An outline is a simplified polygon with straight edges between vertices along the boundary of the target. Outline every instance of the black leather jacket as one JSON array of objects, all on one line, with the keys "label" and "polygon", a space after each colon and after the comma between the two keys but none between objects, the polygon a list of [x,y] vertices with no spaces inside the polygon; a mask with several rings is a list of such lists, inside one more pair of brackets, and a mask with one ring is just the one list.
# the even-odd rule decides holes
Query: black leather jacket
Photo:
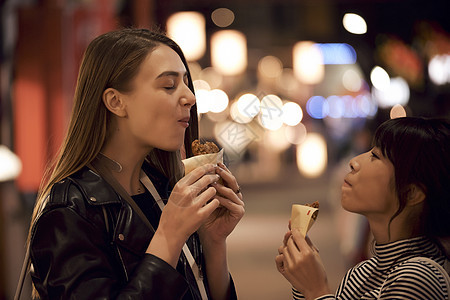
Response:
[{"label": "black leather jacket", "polygon": [[[197,286],[190,285],[183,275],[164,261],[153,255],[144,254],[154,233],[145,224],[126,201],[122,200],[109,184],[93,171],[86,167],[53,186],[44,209],[33,226],[31,238],[31,274],[33,282],[42,299],[196,299],[200,299]],[[160,193],[167,194],[167,181],[161,180],[160,174],[155,175],[147,165],[146,172]],[[193,251],[193,255],[202,256],[198,242],[193,244],[197,251]],[[232,299],[237,299],[233,283],[232,285]],[[183,255],[181,255],[179,265],[183,264]],[[198,261],[203,261],[198,257],[194,257]],[[206,277],[205,285],[208,290]]]}]

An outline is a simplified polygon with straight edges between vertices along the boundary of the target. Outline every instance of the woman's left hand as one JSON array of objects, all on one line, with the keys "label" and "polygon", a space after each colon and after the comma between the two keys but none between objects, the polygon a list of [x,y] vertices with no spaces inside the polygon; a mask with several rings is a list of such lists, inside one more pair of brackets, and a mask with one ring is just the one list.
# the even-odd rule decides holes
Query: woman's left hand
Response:
[{"label": "woman's left hand", "polygon": [[220,206],[216,209],[199,229],[199,233],[203,238],[207,237],[209,241],[220,243],[224,241],[227,237],[234,229],[243,216],[245,212],[242,192],[241,192],[235,177],[224,164],[219,163],[216,169],[216,173],[221,177],[224,184],[219,183],[215,183],[212,185],[217,191],[215,198],[220,201]]}]

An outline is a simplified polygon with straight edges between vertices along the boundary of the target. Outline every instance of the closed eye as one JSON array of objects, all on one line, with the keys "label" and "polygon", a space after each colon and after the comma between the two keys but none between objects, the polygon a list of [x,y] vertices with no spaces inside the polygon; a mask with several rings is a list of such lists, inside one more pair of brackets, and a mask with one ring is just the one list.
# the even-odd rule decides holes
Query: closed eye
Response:
[{"label": "closed eye", "polygon": [[373,151],[371,151],[371,157],[372,157],[376,159],[380,159],[378,155]]}]

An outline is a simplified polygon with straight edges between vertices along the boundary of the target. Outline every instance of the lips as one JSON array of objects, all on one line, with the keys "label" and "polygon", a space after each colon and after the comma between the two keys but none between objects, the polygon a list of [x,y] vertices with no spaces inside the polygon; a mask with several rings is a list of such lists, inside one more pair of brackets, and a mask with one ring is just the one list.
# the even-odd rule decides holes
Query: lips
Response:
[{"label": "lips", "polygon": [[188,117],[184,117],[186,118],[183,118],[179,120],[178,121],[179,124],[183,126],[181,127],[187,128],[189,126],[189,122],[190,118]]},{"label": "lips", "polygon": [[344,184],[342,185],[347,186],[351,187],[353,185],[346,179],[344,179]]}]

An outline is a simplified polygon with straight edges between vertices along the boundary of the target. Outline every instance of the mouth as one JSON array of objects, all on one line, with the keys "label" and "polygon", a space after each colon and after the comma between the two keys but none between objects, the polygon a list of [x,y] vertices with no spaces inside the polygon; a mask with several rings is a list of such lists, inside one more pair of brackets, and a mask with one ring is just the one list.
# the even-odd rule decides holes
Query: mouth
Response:
[{"label": "mouth", "polygon": [[186,117],[184,118],[183,118],[177,121],[184,127],[186,128],[190,125],[189,124],[190,117]]},{"label": "mouth", "polygon": [[344,186],[351,187],[352,185],[348,180],[344,179],[343,187]]}]

